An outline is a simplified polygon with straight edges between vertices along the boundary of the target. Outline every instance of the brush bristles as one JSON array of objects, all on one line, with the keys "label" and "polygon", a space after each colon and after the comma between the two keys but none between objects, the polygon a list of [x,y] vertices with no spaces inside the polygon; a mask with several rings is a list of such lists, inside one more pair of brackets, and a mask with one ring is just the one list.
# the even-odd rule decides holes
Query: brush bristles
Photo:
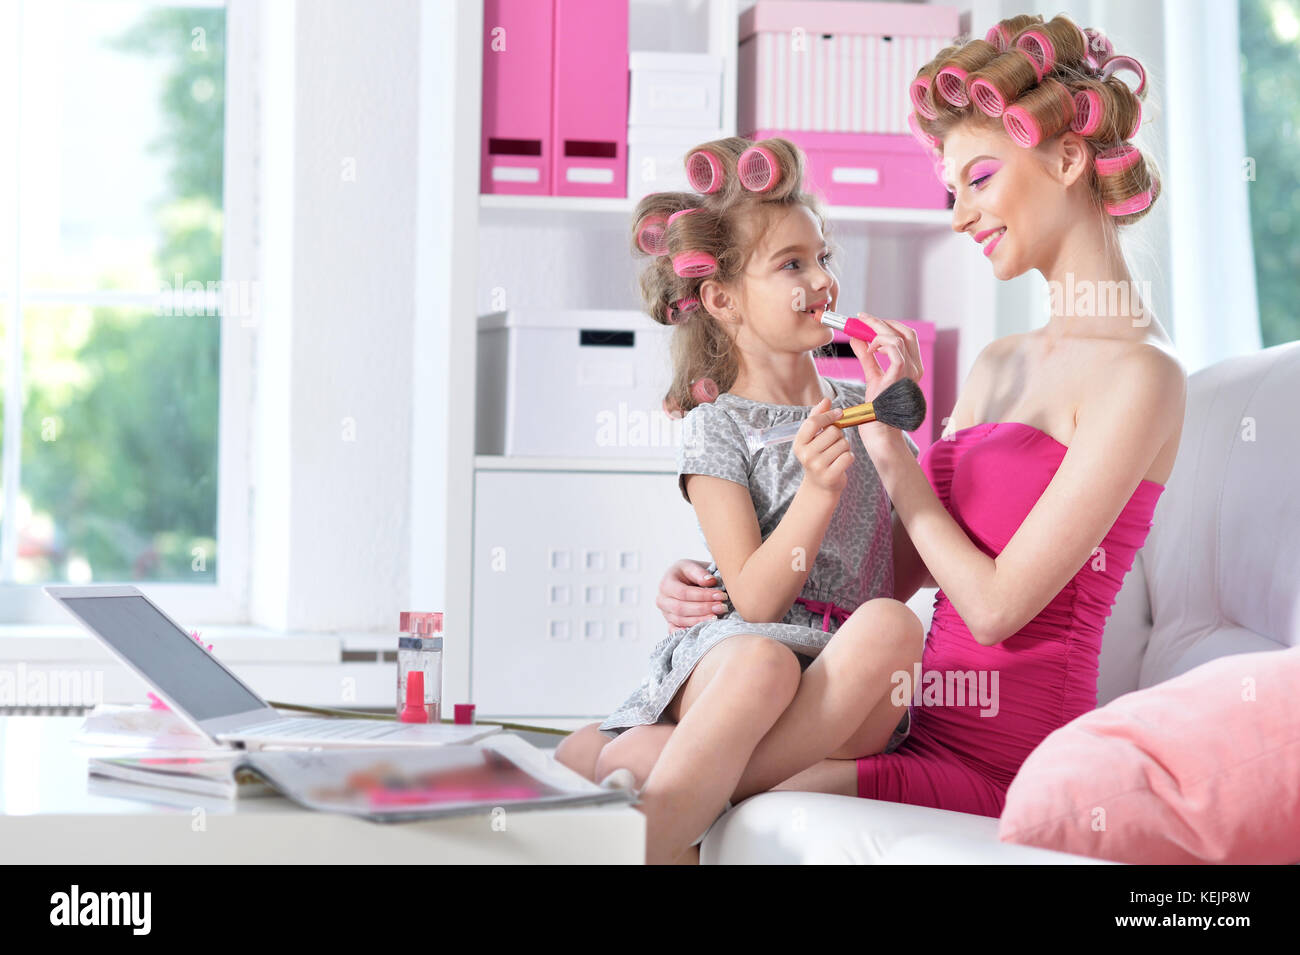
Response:
[{"label": "brush bristles", "polygon": [[908,378],[903,378],[887,388],[870,403],[874,411],[875,420],[904,431],[915,431],[923,423],[926,413],[926,403],[923,393],[914,381]]}]

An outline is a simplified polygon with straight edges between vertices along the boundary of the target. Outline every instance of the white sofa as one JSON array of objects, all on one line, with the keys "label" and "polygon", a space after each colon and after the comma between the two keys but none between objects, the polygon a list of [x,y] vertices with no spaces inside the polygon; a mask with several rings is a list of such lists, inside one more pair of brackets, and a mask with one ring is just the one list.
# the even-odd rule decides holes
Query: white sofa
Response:
[{"label": "white sofa", "polygon": [[[1190,376],[1185,425],[1175,467],[1155,511],[1151,531],[1123,585],[1107,625],[1100,662],[1099,705],[1170,678],[1223,655],[1290,648],[1300,643],[1300,423],[1300,341],[1221,362]],[[746,800],[715,822],[701,846],[702,864],[779,863],[973,863],[977,864],[1092,863],[1089,858],[999,842],[995,818],[853,797],[773,791]]]}]

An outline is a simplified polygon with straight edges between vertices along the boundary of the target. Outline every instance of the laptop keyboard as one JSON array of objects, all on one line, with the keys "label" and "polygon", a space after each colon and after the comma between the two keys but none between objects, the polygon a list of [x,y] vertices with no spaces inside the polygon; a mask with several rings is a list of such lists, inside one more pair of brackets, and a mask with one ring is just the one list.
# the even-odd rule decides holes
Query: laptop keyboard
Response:
[{"label": "laptop keyboard", "polygon": [[237,732],[237,736],[268,736],[310,739],[367,739],[384,737],[398,731],[403,727],[380,721],[337,719],[288,718],[269,721],[241,728]]}]

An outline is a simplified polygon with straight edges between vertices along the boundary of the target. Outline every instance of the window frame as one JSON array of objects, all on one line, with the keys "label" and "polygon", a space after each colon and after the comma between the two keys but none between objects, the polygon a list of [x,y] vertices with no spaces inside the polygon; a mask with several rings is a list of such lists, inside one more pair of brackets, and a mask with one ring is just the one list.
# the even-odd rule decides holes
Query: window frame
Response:
[{"label": "window frame", "polygon": [[[219,367],[216,583],[197,584],[144,581],[110,581],[137,585],[179,618],[214,624],[246,623],[249,612],[249,574],[252,501],[250,459],[253,442],[253,383],[254,337],[261,317],[257,253],[256,214],[258,208],[257,145],[258,17],[254,0],[164,0],[143,6],[226,8],[225,108],[223,138],[223,186],[222,289],[234,281],[251,283],[251,316],[222,314]],[[0,579],[0,619],[10,624],[68,624],[67,613],[42,592],[44,584],[26,584]],[[21,308],[33,304],[150,305],[170,296],[113,292],[54,292],[24,293],[19,286],[4,293],[7,307],[19,309],[10,322],[21,320]],[[16,556],[16,528],[4,532]],[[4,387],[21,384],[21,370],[16,379],[12,372]]]}]

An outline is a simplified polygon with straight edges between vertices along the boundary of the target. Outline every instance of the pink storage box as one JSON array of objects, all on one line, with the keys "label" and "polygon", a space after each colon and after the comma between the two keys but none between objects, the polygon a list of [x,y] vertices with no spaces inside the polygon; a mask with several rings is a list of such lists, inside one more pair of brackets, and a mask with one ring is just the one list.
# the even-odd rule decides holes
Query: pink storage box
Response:
[{"label": "pink storage box", "polygon": [[603,0],[484,0],[483,94],[480,191],[485,194],[550,195],[621,197],[626,196],[628,76],[628,3]]},{"label": "pink storage box", "polygon": [[768,128],[825,132],[911,134],[906,121],[910,110],[909,87],[919,68],[952,42],[959,31],[959,9],[928,4],[861,2],[791,2],[787,0],[760,0],[739,18],[738,129]]},{"label": "pink storage box", "polygon": [[805,187],[820,194],[830,205],[932,209],[948,209],[948,193],[935,174],[933,159],[912,136],[833,133],[817,133],[795,130],[761,129],[743,134],[755,140],[776,137],[785,137],[800,147],[807,156]]},{"label": "pink storage box", "polygon": [[[916,331],[921,354],[923,370],[922,380],[918,384],[925,397],[927,408],[926,418],[916,431],[909,433],[922,454],[933,443],[935,414],[934,401],[935,368],[934,353],[936,333],[934,324],[926,321],[905,320],[901,322]],[[832,345],[844,346],[836,350],[843,351],[846,356],[820,357],[814,359],[820,375],[828,377],[865,381],[860,361],[849,350],[849,336],[840,331],[835,331]],[[886,371],[891,361],[887,355],[879,353],[879,363]]]}]

